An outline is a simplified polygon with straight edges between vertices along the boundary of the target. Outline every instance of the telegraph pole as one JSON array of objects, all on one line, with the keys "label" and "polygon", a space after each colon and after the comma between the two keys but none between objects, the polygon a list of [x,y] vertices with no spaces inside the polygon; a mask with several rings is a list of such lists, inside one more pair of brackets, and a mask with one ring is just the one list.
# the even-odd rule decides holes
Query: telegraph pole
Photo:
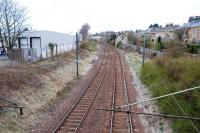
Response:
[{"label": "telegraph pole", "polygon": [[145,57],[145,53],[146,41],[146,35],[145,34],[147,33],[144,33],[144,39],[143,52],[143,57],[142,64],[144,68]]},{"label": "telegraph pole", "polygon": [[77,70],[76,68],[77,72],[77,77],[79,77],[79,39],[78,32],[76,32],[76,66]]}]

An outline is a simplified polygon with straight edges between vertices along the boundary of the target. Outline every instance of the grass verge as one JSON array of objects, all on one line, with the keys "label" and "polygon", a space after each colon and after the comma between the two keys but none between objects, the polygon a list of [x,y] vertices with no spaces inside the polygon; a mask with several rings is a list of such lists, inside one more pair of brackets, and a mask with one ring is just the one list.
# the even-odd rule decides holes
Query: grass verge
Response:
[{"label": "grass verge", "polygon": [[[144,64],[144,68],[141,69],[140,74],[140,78],[144,84],[148,86],[148,87],[152,93],[153,97],[155,97],[173,92],[182,90],[200,85],[200,61],[195,59],[189,58],[182,58],[184,57],[177,58],[173,58],[167,57],[165,58],[157,58]],[[165,98],[158,101],[159,108],[162,113],[177,115],[185,115],[189,116],[200,117],[200,111],[199,113],[200,105],[200,90],[196,90],[194,91],[185,93],[171,97]],[[192,133],[196,132],[194,125],[200,130],[200,121],[191,121],[186,120],[174,119],[172,121],[172,126],[175,133],[185,133],[192,132]]]}]

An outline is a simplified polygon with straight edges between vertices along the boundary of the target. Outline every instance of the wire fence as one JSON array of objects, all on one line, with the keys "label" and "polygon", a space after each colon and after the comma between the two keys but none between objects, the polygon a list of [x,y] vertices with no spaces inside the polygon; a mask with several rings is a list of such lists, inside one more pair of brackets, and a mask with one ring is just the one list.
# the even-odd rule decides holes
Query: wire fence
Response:
[{"label": "wire fence", "polygon": [[[14,49],[12,50],[7,52],[5,55],[0,55],[0,69],[8,68],[13,67],[18,67],[24,64],[25,63],[32,63],[40,60],[44,60],[50,57],[51,57],[51,52],[49,48],[47,47],[43,48],[32,48]],[[75,44],[69,44],[71,45],[62,46],[58,45],[60,46],[55,47],[53,52],[55,56],[56,55],[63,54],[63,53],[73,51],[71,50],[75,50],[76,47]]]},{"label": "wire fence", "polygon": [[[146,48],[145,49],[145,58],[150,58],[155,56],[162,57],[167,56],[169,55],[163,52],[150,49]],[[195,54],[185,53],[184,52],[183,57],[188,58],[188,57],[191,58],[200,59],[200,54]],[[131,46],[134,50],[135,52],[142,53],[144,52],[143,47],[138,46],[134,45],[131,45]]]},{"label": "wire fence", "polygon": [[[157,56],[161,57],[165,55],[163,52],[158,51],[146,48],[145,49],[145,56],[148,57]],[[144,48],[139,46],[133,45],[130,46],[135,50],[133,51],[135,51],[139,53],[143,53],[144,52]]]}]

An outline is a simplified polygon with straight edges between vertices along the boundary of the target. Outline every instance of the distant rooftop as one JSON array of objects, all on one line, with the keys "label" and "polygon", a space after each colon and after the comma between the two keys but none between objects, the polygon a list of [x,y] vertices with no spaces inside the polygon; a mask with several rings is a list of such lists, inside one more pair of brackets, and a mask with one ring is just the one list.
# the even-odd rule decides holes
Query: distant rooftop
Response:
[{"label": "distant rooftop", "polygon": [[200,22],[191,22],[193,23],[189,23],[189,28],[198,27],[200,27]]},{"label": "distant rooftop", "polygon": [[163,27],[154,28],[153,29],[151,28],[150,27],[148,31],[151,32],[164,32],[169,31],[167,32],[172,32],[178,29],[179,27],[179,25],[174,25],[170,26],[168,26],[161,28]]}]

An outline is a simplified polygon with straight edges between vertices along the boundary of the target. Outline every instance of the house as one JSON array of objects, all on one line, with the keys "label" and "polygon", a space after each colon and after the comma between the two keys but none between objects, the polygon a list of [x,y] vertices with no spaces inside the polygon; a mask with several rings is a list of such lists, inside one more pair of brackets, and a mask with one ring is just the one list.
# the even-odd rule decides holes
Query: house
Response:
[{"label": "house", "polygon": [[155,42],[159,39],[157,38],[161,38],[161,41],[168,41],[172,40],[176,38],[175,32],[178,27],[178,25],[170,25],[168,26],[167,26],[163,28],[158,28],[153,30],[149,30],[147,34],[150,39],[151,37],[152,42]]},{"label": "house", "polygon": [[115,40],[115,46],[118,47],[116,46],[120,43],[124,46],[128,45],[128,41],[129,42],[126,36],[122,35],[121,35],[117,36],[117,38]]},{"label": "house", "polygon": [[144,34],[146,34],[148,30],[136,30],[135,33],[136,33],[137,45],[143,45],[144,38]]},{"label": "house", "polygon": [[136,30],[136,34],[137,38],[143,38],[144,34],[147,33],[147,30]]},{"label": "house", "polygon": [[[35,54],[36,58],[40,59],[42,58],[46,58],[50,56],[50,49],[48,48],[48,44],[51,43],[57,44],[55,46],[54,53],[55,53],[59,54],[72,49],[75,48],[75,35],[71,35],[62,33],[47,31],[25,31],[18,39],[18,45],[17,47],[21,49],[33,49]],[[29,51],[29,57],[31,53]]]},{"label": "house", "polygon": [[187,26],[188,30],[188,41],[192,43],[199,44],[200,44],[200,22],[191,22],[193,23],[189,23]]}]

